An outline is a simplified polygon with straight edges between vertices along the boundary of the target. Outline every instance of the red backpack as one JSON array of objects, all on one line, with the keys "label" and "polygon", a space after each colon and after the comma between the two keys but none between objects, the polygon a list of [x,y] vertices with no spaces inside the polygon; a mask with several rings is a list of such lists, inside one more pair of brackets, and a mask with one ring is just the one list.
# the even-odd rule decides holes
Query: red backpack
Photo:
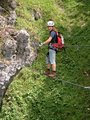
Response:
[{"label": "red backpack", "polygon": [[58,33],[57,34],[57,43],[53,43],[52,46],[57,49],[61,49],[64,48],[65,44],[64,46],[64,39],[62,35]]}]

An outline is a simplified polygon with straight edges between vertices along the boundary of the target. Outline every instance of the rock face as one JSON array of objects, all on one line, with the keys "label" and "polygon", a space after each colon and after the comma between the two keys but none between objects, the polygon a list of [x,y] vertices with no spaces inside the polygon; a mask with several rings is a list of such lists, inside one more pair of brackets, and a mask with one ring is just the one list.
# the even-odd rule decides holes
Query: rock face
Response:
[{"label": "rock face", "polygon": [[[6,59],[10,59],[11,58],[13,54],[15,54],[17,46],[16,41],[14,39],[6,38],[4,42],[4,44],[3,44],[1,49],[3,50],[1,51],[3,55]],[[5,43],[5,41],[6,41],[6,42]]]},{"label": "rock face", "polygon": [[32,12],[32,16],[33,20],[37,21],[38,20],[41,18],[42,18],[42,16],[40,10],[37,10],[33,9]]},{"label": "rock face", "polygon": [[6,26],[6,18],[0,15],[0,25],[2,28],[5,24]]},{"label": "rock face", "polygon": [[8,26],[9,25],[14,25],[16,21],[17,17],[16,12],[14,11],[10,11],[10,13],[8,17],[6,18]]},{"label": "rock face", "polygon": [[4,8],[0,6],[0,14],[1,14],[5,12],[5,9]]},{"label": "rock face", "polygon": [[[1,58],[0,59],[0,105],[2,104],[2,100],[7,88],[9,88],[8,87],[12,80],[12,77],[21,69],[25,66],[27,65],[31,65],[33,61],[34,61],[37,56],[37,51],[38,43],[31,40],[30,36],[26,30],[23,30],[25,29],[19,31],[15,30],[14,25],[16,21],[17,16],[15,11],[17,4],[16,5],[16,0],[0,0],[0,55],[4,56]],[[40,16],[34,12],[37,18],[35,19],[39,19]],[[7,6],[7,9],[4,7]],[[4,17],[3,15],[4,12]],[[1,43],[2,41],[2,45]],[[8,15],[5,15],[6,14]]]},{"label": "rock face", "polygon": [[10,8],[14,10],[16,9],[17,5],[16,0],[8,0]]},{"label": "rock face", "polygon": [[17,6],[17,4],[16,0],[0,0],[0,14],[2,15],[4,13],[9,15],[5,15],[7,16],[3,19],[6,19],[3,21],[5,21],[7,25],[14,25],[16,21],[17,17],[15,10]]},{"label": "rock face", "polygon": [[4,40],[7,41],[2,44],[2,48],[1,51],[4,57],[4,58],[3,62],[1,59],[0,64],[0,104],[2,103],[2,99],[8,86],[11,82],[11,77],[15,75],[16,74],[18,70],[22,69],[25,65],[31,65],[33,61],[34,61],[37,56],[37,51],[36,44],[36,42],[34,47],[34,45],[30,40],[30,36],[27,32],[26,30],[21,30],[17,32],[15,30],[15,36],[11,37],[8,32],[7,39]]}]

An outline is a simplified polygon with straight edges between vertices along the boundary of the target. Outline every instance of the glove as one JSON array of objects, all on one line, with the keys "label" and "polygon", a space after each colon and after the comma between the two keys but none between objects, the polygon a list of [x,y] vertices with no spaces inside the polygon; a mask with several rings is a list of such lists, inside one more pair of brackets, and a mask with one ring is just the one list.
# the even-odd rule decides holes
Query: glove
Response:
[{"label": "glove", "polygon": [[40,42],[39,47],[43,46],[43,43],[41,43]]}]

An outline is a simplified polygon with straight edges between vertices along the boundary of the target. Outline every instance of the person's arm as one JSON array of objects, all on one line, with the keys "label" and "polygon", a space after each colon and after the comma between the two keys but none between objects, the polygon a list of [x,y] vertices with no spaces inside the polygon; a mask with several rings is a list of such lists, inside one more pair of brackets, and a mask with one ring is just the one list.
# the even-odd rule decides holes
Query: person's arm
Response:
[{"label": "person's arm", "polygon": [[46,44],[49,44],[51,41],[53,37],[52,34],[47,40],[39,45],[40,47]]},{"label": "person's arm", "polygon": [[51,35],[44,43],[43,41],[43,44],[47,44],[50,43],[50,42],[52,39]]}]

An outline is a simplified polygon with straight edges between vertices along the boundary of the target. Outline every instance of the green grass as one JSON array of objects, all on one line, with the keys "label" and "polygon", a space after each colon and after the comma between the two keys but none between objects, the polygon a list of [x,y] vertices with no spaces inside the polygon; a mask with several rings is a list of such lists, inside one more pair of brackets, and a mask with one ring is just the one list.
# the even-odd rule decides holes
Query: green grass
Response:
[{"label": "green grass", "polygon": [[[25,28],[30,32],[37,36],[40,41],[44,41],[48,36],[48,32],[46,27],[46,23],[49,18],[53,18],[55,20],[56,26],[63,34],[65,38],[65,43],[71,45],[84,45],[80,47],[75,47],[71,46],[66,48],[66,52],[64,51],[57,53],[57,77],[53,80],[43,75],[46,66],[45,63],[45,56],[47,52],[47,47],[45,46],[38,50],[38,56],[31,67],[27,67],[22,69],[19,74],[15,77],[6,94],[4,98],[3,108],[0,116],[0,120],[90,120],[90,90],[86,90],[79,87],[74,86],[61,81],[61,80],[66,81],[72,82],[84,86],[90,86],[90,54],[89,56],[90,47],[82,47],[85,45],[90,45],[90,16],[89,18],[90,13],[89,8],[90,10],[89,0],[86,2],[85,0],[79,1],[75,0],[69,1],[71,0],[63,0],[65,1],[59,0],[32,0],[34,1],[26,0],[18,0],[20,5],[17,9],[18,18],[16,26],[18,29]],[[37,10],[37,9],[41,10],[42,18],[37,21],[32,20],[32,16],[31,16],[30,12],[33,8]]]}]

